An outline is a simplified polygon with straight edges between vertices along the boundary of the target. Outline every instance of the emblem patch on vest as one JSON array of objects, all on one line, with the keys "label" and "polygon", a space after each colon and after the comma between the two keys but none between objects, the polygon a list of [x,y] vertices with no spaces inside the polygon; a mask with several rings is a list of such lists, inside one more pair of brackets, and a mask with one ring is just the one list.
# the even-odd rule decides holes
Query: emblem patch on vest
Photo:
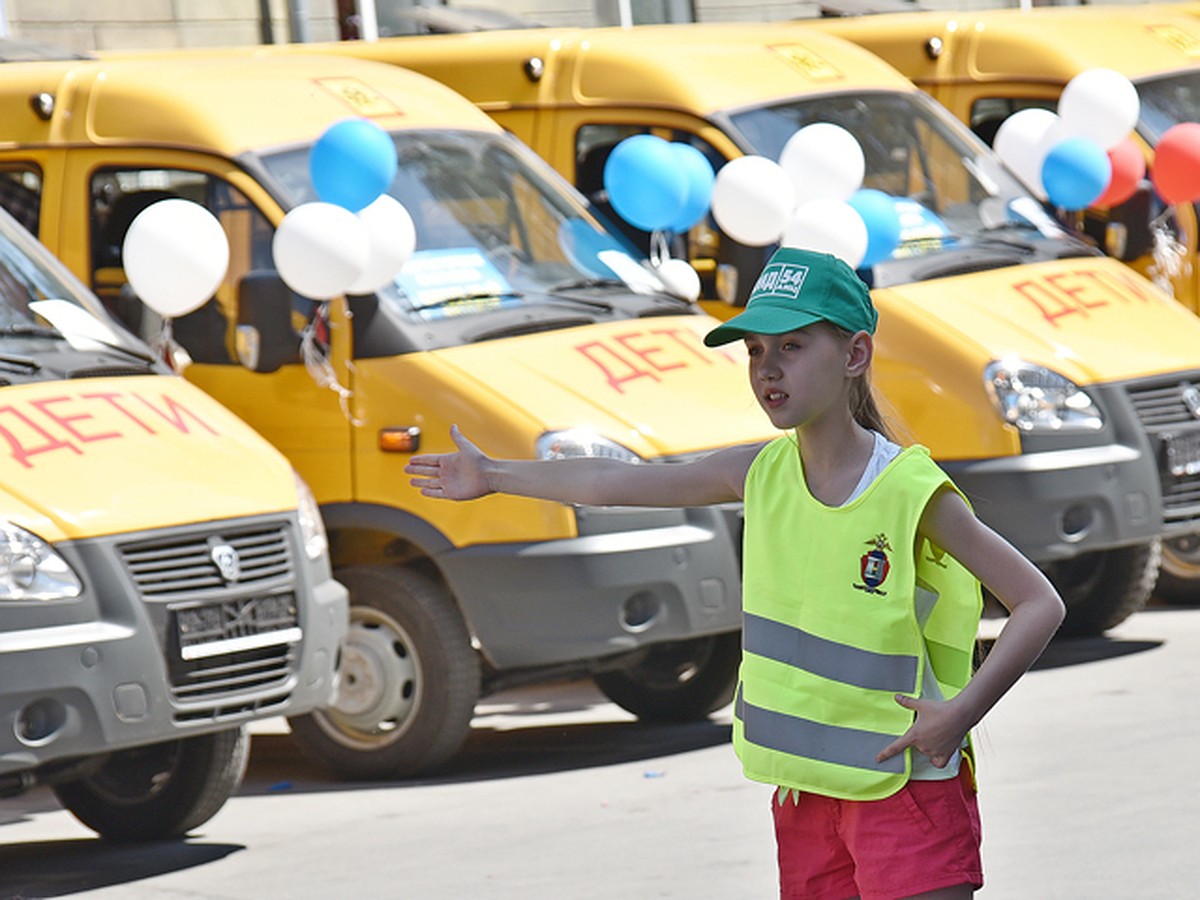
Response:
[{"label": "emblem patch on vest", "polygon": [[860,557],[860,573],[863,583],[854,583],[855,588],[871,594],[886,595],[886,591],[881,590],[880,587],[886,579],[890,570],[890,563],[887,553],[892,551],[885,535],[881,533],[866,542],[872,549]]}]

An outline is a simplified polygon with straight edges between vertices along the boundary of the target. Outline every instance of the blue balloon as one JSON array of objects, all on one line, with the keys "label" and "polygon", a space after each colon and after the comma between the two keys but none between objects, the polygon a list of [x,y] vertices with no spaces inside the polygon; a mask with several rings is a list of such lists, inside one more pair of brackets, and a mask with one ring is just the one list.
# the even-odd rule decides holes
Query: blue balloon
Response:
[{"label": "blue balloon", "polygon": [[666,227],[671,231],[679,233],[685,232],[702,219],[709,210],[715,178],[715,173],[710,162],[700,150],[688,144],[673,141],[669,146],[675,154],[676,164],[684,174],[687,187],[686,197],[681,211]]},{"label": "blue balloon", "polygon": [[901,224],[894,198],[883,192],[875,189],[859,189],[846,201],[858,212],[867,227],[868,239],[867,249],[858,268],[869,268],[890,256],[899,244],[901,235]]},{"label": "blue balloon", "polygon": [[365,119],[348,119],[339,122],[327,129],[313,146],[309,162],[310,176],[319,199],[357,212],[369,205],[387,190],[397,172],[398,162],[395,147],[389,134],[377,125]]},{"label": "blue balloon", "polygon": [[681,213],[687,197],[688,183],[678,163],[678,157],[667,141],[649,134],[641,134],[623,140],[614,147],[605,164],[603,182],[611,204],[618,215],[639,229],[650,231],[668,228]]},{"label": "blue balloon", "polygon": [[1060,142],[1051,149],[1044,160],[1041,173],[1042,184],[1051,203],[1067,211],[1084,210],[1102,195],[1111,178],[1111,163],[1105,150],[1092,140],[1080,137],[1073,137]]}]

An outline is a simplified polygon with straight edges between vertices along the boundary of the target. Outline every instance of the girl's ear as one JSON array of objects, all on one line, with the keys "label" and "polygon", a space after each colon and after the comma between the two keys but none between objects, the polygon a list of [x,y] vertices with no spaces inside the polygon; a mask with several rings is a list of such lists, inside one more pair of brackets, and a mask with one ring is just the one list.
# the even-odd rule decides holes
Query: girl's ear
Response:
[{"label": "girl's ear", "polygon": [[859,331],[850,336],[848,344],[847,376],[852,378],[860,376],[869,370],[873,357],[873,337],[865,331]]}]

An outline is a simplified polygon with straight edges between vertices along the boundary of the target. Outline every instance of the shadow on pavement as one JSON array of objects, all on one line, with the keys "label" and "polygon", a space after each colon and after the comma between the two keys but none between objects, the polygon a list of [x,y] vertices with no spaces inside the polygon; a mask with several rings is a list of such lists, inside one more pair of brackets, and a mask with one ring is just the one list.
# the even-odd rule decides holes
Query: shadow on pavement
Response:
[{"label": "shadow on pavement", "polygon": [[[658,758],[728,743],[731,739],[729,720],[665,724],[638,723],[606,700],[590,683],[565,683],[516,691],[484,700],[471,732],[461,751],[440,771],[420,778],[378,782],[342,781],[304,758],[288,734],[255,734],[250,769],[240,794],[251,795],[291,791],[314,792],[358,789],[372,785],[395,787],[461,783],[644,761],[651,776]],[[1050,670],[1152,651],[1164,645],[1164,640],[1099,636],[1054,639],[1033,668]],[[980,642],[984,655],[994,641],[988,638]],[[614,715],[620,721],[602,721]]]},{"label": "shadow on pavement", "polygon": [[288,734],[255,734],[253,741],[250,768],[238,795],[247,796],[275,793],[356,790],[366,787],[429,786],[516,777],[643,761],[647,763],[647,775],[652,778],[657,758],[730,743],[731,725],[708,721],[695,723],[650,725],[633,722],[597,723],[573,723],[503,729],[475,726],[458,754],[438,772],[417,778],[380,782],[340,781],[321,768],[305,760]]},{"label": "shadow on pavement", "polygon": [[1165,640],[1134,640],[1110,638],[1105,636],[1056,639],[1047,648],[1033,667],[1036,670],[1045,670],[1115,658],[1154,650],[1164,646]]},{"label": "shadow on pavement", "polygon": [[183,870],[216,861],[244,848],[240,845],[178,841],[133,845],[107,843],[96,838],[75,840],[61,840],[0,845],[0,898],[30,897],[49,898],[69,896],[79,892],[129,883],[154,876]]},{"label": "shadow on pavement", "polygon": [[[1103,636],[1068,638],[1055,638],[1032,667],[1033,670],[1048,670],[1121,657],[1158,649],[1165,644],[1165,640],[1135,640],[1114,638]],[[978,645],[977,663],[985,657],[995,642],[995,638],[981,638]]]},{"label": "shadow on pavement", "polygon": [[463,748],[443,773],[429,781],[437,783],[470,781],[527,775],[644,761],[653,769],[655,760],[667,756],[729,743],[731,739],[731,725],[706,721],[701,722],[653,725],[633,722],[607,723],[575,723],[555,726],[524,728],[504,731],[486,728],[473,730]]}]

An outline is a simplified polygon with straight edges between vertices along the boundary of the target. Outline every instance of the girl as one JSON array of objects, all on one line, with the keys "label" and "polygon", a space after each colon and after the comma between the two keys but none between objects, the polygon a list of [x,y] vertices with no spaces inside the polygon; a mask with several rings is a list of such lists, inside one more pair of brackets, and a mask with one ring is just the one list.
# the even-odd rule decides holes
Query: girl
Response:
[{"label": "girl", "polygon": [[[705,336],[709,347],[744,339],[752,388],[764,412],[785,435],[765,444],[724,449],[691,463],[638,466],[607,459],[528,461],[490,459],[453,428],[457,453],[415,456],[405,470],[425,496],[466,500],[502,492],[585,505],[691,506],[744,500],[743,659],[734,711],[733,742],[747,777],[778,786],[773,802],[782,898],[891,900],[903,897],[968,898],[982,885],[978,815],[967,734],[1038,657],[1063,619],[1063,603],[1040,571],[979,520],[922,446],[902,449],[887,438],[868,383],[876,316],[867,287],[845,262],[825,254],[783,247],[766,264],[744,311]],[[972,676],[972,651],[980,616],[980,581],[1007,607],[1010,617],[986,659]]]}]

